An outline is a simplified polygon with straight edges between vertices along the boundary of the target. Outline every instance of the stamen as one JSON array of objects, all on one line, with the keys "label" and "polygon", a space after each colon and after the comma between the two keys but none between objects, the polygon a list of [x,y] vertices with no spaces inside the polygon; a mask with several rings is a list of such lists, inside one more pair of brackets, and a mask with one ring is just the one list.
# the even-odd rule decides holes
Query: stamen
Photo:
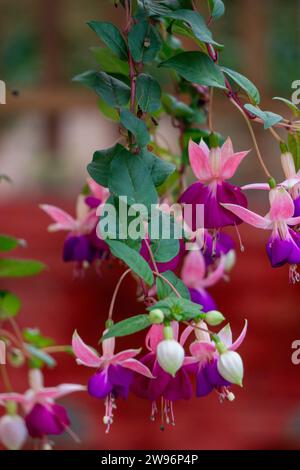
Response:
[{"label": "stamen", "polygon": [[157,405],[155,401],[153,401],[151,407],[151,414],[150,419],[151,421],[155,421],[156,417],[156,415],[158,412],[158,410]]},{"label": "stamen", "polygon": [[111,394],[105,398],[105,415],[103,418],[103,422],[106,426],[106,433],[109,433],[110,429],[110,427],[113,423],[113,410],[116,409],[115,396],[114,398],[113,394]]},{"label": "stamen", "polygon": [[295,263],[294,265],[290,265],[289,270],[289,282],[293,284],[297,284],[295,283],[300,282],[300,275],[297,270],[297,266]]},{"label": "stamen", "polygon": [[165,427],[164,429],[164,399],[162,396],[161,401],[161,421],[160,430],[163,431],[164,431]]},{"label": "stamen", "polygon": [[236,231],[240,246],[240,251],[243,252],[245,251],[244,245],[243,245],[240,233],[239,232],[238,228],[236,224],[234,224],[235,229]]}]

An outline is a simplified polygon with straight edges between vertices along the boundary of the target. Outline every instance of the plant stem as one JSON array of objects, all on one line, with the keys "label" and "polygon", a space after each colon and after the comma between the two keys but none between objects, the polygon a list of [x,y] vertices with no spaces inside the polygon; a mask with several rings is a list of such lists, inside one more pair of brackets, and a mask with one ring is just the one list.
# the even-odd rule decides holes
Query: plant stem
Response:
[{"label": "plant stem", "polygon": [[271,127],[270,126],[269,130],[277,142],[281,143],[282,141],[283,143],[283,140],[275,130]]},{"label": "plant stem", "polygon": [[147,239],[145,237],[144,241],[148,250],[150,257],[156,273],[159,273],[155,259],[150,245]]},{"label": "plant stem", "polygon": [[128,274],[132,271],[131,270],[129,267],[122,275],[119,280],[116,286],[111,300],[108,317],[109,320],[112,320],[114,306],[117,296],[119,289],[123,281],[127,275]]},{"label": "plant stem", "polygon": [[7,368],[5,364],[1,365],[0,366],[0,372],[4,386],[8,393],[9,392],[13,392],[13,388],[9,378],[8,371],[7,373]]},{"label": "plant stem", "polygon": [[154,275],[162,279],[174,292],[177,296],[177,297],[181,298],[182,297],[180,293],[178,291],[168,279],[164,277],[161,273],[154,271],[152,271]]},{"label": "plant stem", "polygon": [[211,132],[213,132],[213,87],[211,87],[210,90],[209,104],[208,119],[208,126]]},{"label": "plant stem", "polygon": [[272,178],[272,176],[268,170],[265,164],[261,155],[255,135],[251,124],[243,109],[238,105],[234,99],[230,98],[230,100],[232,103],[239,111],[243,116],[245,120],[252,138],[257,155],[260,164],[265,174],[268,179]]}]

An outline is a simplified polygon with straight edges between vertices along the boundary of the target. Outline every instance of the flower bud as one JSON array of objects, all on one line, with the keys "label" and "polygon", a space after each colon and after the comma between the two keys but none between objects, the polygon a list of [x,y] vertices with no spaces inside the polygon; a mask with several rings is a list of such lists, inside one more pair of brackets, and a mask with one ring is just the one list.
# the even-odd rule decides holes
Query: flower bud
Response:
[{"label": "flower bud", "polygon": [[207,312],[205,316],[205,319],[206,323],[212,326],[214,326],[218,325],[224,321],[225,319],[225,318],[222,313],[216,310],[212,310],[208,312]]},{"label": "flower bud", "polygon": [[0,440],[5,447],[10,450],[17,450],[21,449],[25,442],[28,434],[24,419],[18,415],[4,415],[0,420]]},{"label": "flower bud", "polygon": [[281,163],[284,174],[287,179],[295,177],[296,173],[295,165],[293,157],[291,153],[287,151],[285,151],[285,152],[281,154]]},{"label": "flower bud", "polygon": [[8,352],[8,360],[10,364],[14,367],[20,367],[24,364],[25,360],[25,357],[23,353],[20,349],[16,348],[12,348],[11,351]]},{"label": "flower bud", "polygon": [[218,359],[217,364],[218,371],[223,378],[231,383],[233,383],[242,386],[243,374],[243,363],[241,357],[238,353],[234,351],[227,350],[221,354]]},{"label": "flower bud", "polygon": [[234,249],[230,249],[225,256],[225,264],[224,268],[226,272],[230,272],[234,266],[236,262],[236,253]]},{"label": "flower bud", "polygon": [[157,351],[157,358],[158,362],[162,369],[170,374],[174,377],[176,373],[181,367],[183,363],[185,354],[183,348],[176,340],[172,339],[165,339],[158,344]]},{"label": "flower bud", "polygon": [[162,323],[164,319],[164,315],[162,311],[163,310],[157,309],[152,309],[149,314],[149,318],[152,324],[160,324]]}]

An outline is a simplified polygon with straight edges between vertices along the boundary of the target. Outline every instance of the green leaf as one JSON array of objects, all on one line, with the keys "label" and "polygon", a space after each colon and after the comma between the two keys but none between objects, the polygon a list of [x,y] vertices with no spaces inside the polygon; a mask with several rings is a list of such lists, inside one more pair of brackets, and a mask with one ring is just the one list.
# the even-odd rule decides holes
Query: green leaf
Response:
[{"label": "green leaf", "polygon": [[[188,288],[185,285],[172,271],[164,271],[163,275],[175,288],[183,298],[190,300],[190,296]],[[176,296],[175,292],[172,289],[162,278],[158,277],[157,276],[156,281],[157,295],[159,300],[163,299],[169,296]]]},{"label": "green leaf", "polygon": [[130,96],[130,88],[122,81],[104,72],[88,71],[74,77],[73,81],[81,83],[87,86],[95,91],[97,95],[101,97],[107,104],[113,107],[120,107],[125,105],[128,103]]},{"label": "green leaf", "polygon": [[179,240],[174,238],[169,239],[161,239],[152,241],[151,246],[155,260],[159,263],[169,262],[178,255],[180,246],[179,244]]},{"label": "green leaf", "polygon": [[192,30],[195,37],[200,41],[211,44],[217,46],[222,46],[218,43],[214,41],[211,31],[208,28],[204,19],[197,11],[181,9],[176,11],[171,11],[165,14],[166,17],[182,21],[188,24]]},{"label": "green leaf", "polygon": [[126,43],[123,37],[116,26],[109,22],[93,21],[89,21],[88,24],[95,32],[100,39],[117,55],[120,59],[127,60],[128,56]]},{"label": "green leaf", "polygon": [[128,63],[118,58],[110,49],[98,47],[92,47],[91,50],[95,57],[97,62],[100,66],[103,72],[119,74],[127,76],[129,75],[129,67]]},{"label": "green leaf", "polygon": [[134,135],[136,140],[137,144],[143,147],[146,146],[150,139],[150,136],[146,126],[145,122],[135,116],[133,113],[126,109],[122,109],[120,115],[120,120],[122,125],[130,132]]},{"label": "green leaf", "polygon": [[38,328],[25,328],[23,331],[23,337],[26,342],[29,343],[37,348],[43,348],[54,345],[55,344],[54,340],[52,338],[43,336]]},{"label": "green leaf", "polygon": [[19,246],[19,245],[23,243],[24,245],[24,241],[22,241],[14,237],[8,235],[0,234],[0,251],[7,252],[12,250]]},{"label": "green leaf", "polygon": [[159,67],[165,67],[174,69],[180,76],[193,83],[225,89],[225,83],[223,74],[219,66],[218,66],[204,53],[196,51],[189,51],[178,54],[167,60],[159,64]]},{"label": "green leaf", "polygon": [[146,20],[141,20],[133,26],[129,32],[128,37],[128,43],[131,54],[135,62],[139,63],[141,62],[145,63],[154,60],[161,46],[161,39],[156,29]]},{"label": "green leaf", "polygon": [[278,100],[286,104],[293,113],[295,117],[299,117],[300,115],[300,111],[298,107],[291,101],[287,99],[280,97],[273,97],[274,100]]},{"label": "green leaf", "polygon": [[39,261],[31,260],[13,259],[9,258],[0,259],[0,277],[23,277],[35,275],[39,273],[45,269],[45,265]]},{"label": "green leaf", "polygon": [[288,136],[288,148],[291,153],[292,153],[295,165],[296,170],[297,172],[300,168],[300,133],[289,133]]},{"label": "green leaf", "polygon": [[153,285],[154,281],[153,274],[148,264],[142,256],[134,250],[129,247],[125,244],[119,241],[115,240],[111,240],[107,239],[106,241],[110,247],[112,254],[123,261],[140,277],[149,285]]},{"label": "green leaf", "polygon": [[36,367],[42,367],[44,364],[51,368],[55,367],[56,366],[56,362],[52,356],[42,350],[35,347],[30,344],[24,344],[24,346],[27,350],[33,357],[33,365]]},{"label": "green leaf", "polygon": [[215,20],[216,20],[223,16],[225,12],[225,6],[222,0],[209,0],[209,4],[211,17]]},{"label": "green leaf", "polygon": [[104,116],[108,119],[114,122],[119,122],[119,114],[116,109],[108,105],[105,101],[100,98],[99,97],[98,104],[99,109]]},{"label": "green leaf", "polygon": [[134,155],[125,149],[119,153],[112,159],[108,184],[111,194],[119,196],[127,196],[129,205],[136,203],[143,204],[149,208],[153,204],[157,204],[157,195],[150,172],[148,168],[139,155]]},{"label": "green leaf", "polygon": [[148,314],[142,314],[135,316],[131,317],[117,323],[110,327],[108,331],[105,333],[101,339],[101,341],[112,337],[120,337],[132,334],[142,330],[151,326],[151,322]]},{"label": "green leaf", "polygon": [[7,318],[16,316],[18,313],[20,309],[21,305],[20,299],[15,295],[9,292],[5,291],[0,291],[0,319],[3,320]]},{"label": "green leaf", "polygon": [[150,113],[155,111],[159,109],[161,105],[160,98],[161,100],[161,89],[159,83],[154,78],[149,75],[145,74],[140,74],[137,79],[136,84],[136,96],[138,104],[142,111]]},{"label": "green leaf", "polygon": [[180,298],[170,295],[170,296],[158,301],[158,302],[147,309],[150,311],[154,309],[158,309],[162,310],[166,318],[170,320],[183,321],[187,321],[198,317],[201,313],[201,306],[198,304],[196,304],[189,300],[184,298]]},{"label": "green leaf", "polygon": [[125,149],[120,144],[116,144],[116,145],[110,148],[94,152],[92,162],[87,165],[87,170],[90,176],[99,184],[105,187],[108,187],[108,184],[110,172],[110,166],[113,159],[115,155],[119,154],[119,153]]},{"label": "green leaf", "polygon": [[282,121],[283,117],[279,115],[272,112],[266,111],[262,111],[261,109],[250,104],[245,104],[245,108],[263,121],[264,125],[264,129],[269,129],[267,128],[271,127],[281,121]]},{"label": "green leaf", "polygon": [[260,102],[260,95],[258,90],[254,84],[247,78],[241,74],[230,69],[225,67],[221,67],[222,71],[227,75],[239,86],[246,92],[251,101],[255,104],[259,104]]},{"label": "green leaf", "polygon": [[194,110],[189,106],[183,102],[178,100],[177,98],[169,94],[163,94],[162,101],[163,107],[168,114],[174,117],[181,118],[192,119],[194,116]]},{"label": "green leaf", "polygon": [[148,168],[154,185],[157,187],[163,184],[164,182],[176,169],[175,165],[164,160],[163,160],[147,150],[147,148],[141,149],[140,155],[143,161]]}]

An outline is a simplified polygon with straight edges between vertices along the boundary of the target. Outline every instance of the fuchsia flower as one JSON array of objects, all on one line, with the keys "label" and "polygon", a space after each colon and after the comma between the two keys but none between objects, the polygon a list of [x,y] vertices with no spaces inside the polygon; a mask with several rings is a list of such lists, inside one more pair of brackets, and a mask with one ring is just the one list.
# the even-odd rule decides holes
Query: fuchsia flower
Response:
[{"label": "fuchsia flower", "polygon": [[224,204],[225,207],[239,217],[245,222],[258,228],[272,231],[271,236],[267,244],[267,253],[272,267],[278,267],[287,263],[291,265],[291,279],[294,283],[298,278],[295,267],[300,261],[300,234],[291,229],[289,226],[294,226],[300,224],[300,217],[293,217],[294,211],[294,205],[291,195],[282,187],[278,187],[270,190],[269,194],[270,208],[269,212],[263,217],[243,207],[232,204]]},{"label": "fuchsia flower", "polygon": [[100,257],[107,248],[106,244],[103,240],[99,240],[96,234],[96,228],[98,221],[97,210],[98,206],[103,204],[106,200],[109,194],[107,189],[102,187],[89,178],[88,183],[93,194],[87,197],[82,194],[77,197],[76,214],[75,218],[63,210],[53,205],[43,204],[40,207],[53,219],[54,223],[49,226],[48,230],[52,232],[61,230],[70,232],[64,243],[63,256],[64,261],[76,261],[80,263],[91,263],[95,257]]},{"label": "fuchsia flower", "polygon": [[[196,396],[200,397],[208,395],[214,388],[219,394],[221,399],[226,398],[231,401],[235,398],[228,388],[231,384],[220,373],[220,367],[218,367],[218,361],[220,354],[214,342],[210,338],[210,334],[202,330],[207,330],[206,323],[202,321],[195,325],[202,329],[193,328],[192,326],[188,326],[182,334],[181,343],[184,344],[190,334],[194,331],[197,340],[190,344],[190,351],[192,356],[186,357],[186,364],[197,365],[196,371]],[[247,328],[247,321],[245,321],[245,325],[240,335],[235,342],[233,342],[231,329],[229,324],[222,328],[217,335],[221,341],[229,351],[235,351],[241,344],[246,336]]]},{"label": "fuchsia flower", "polygon": [[[193,210],[196,211],[198,203],[204,205],[204,224],[205,228],[215,229],[230,225],[235,225],[241,223],[240,218],[227,211],[220,203],[234,203],[247,207],[247,199],[241,191],[239,187],[227,183],[226,180],[231,178],[234,174],[238,166],[249,151],[234,153],[230,137],[228,138],[222,146],[209,149],[205,142],[202,139],[198,145],[190,139],[189,146],[189,153],[190,163],[198,182],[192,184],[181,196],[179,202],[193,205]],[[194,211],[193,218],[192,230],[199,228],[195,226],[196,217]]]},{"label": "fuchsia flower", "polygon": [[[167,421],[169,421],[169,411],[171,414],[171,419],[174,424],[174,418],[172,405],[173,401],[181,399],[190,399],[193,395],[192,385],[188,374],[189,370],[189,366],[183,366],[179,369],[174,377],[162,369],[157,360],[157,346],[164,340],[163,329],[163,325],[152,325],[146,337],[146,347],[150,352],[142,358],[141,362],[151,369],[154,378],[150,379],[146,377],[136,376],[131,387],[132,392],[138,397],[150,400],[152,403],[152,419],[154,419],[157,409],[155,402],[160,398],[165,400],[164,413],[166,416]],[[172,322],[173,334],[174,340],[178,339],[179,326],[177,322]]]},{"label": "fuchsia flower", "polygon": [[88,391],[91,396],[100,399],[105,399],[106,412],[104,418],[104,423],[107,424],[107,433],[113,421],[113,410],[115,407],[115,399],[120,396],[123,398],[128,398],[129,388],[133,379],[133,372],[143,375],[149,379],[154,378],[147,366],[133,357],[139,355],[140,349],[130,349],[114,354],[115,344],[115,338],[110,338],[102,341],[102,347],[103,353],[101,357],[94,349],[85,344],[75,330],[72,340],[72,346],[78,364],[97,369],[97,372],[89,378],[88,387]]},{"label": "fuchsia flower", "polygon": [[200,250],[196,250],[188,253],[184,260],[181,275],[182,280],[189,289],[192,301],[201,305],[204,312],[216,309],[216,305],[212,297],[206,290],[207,287],[210,287],[223,278],[225,269],[225,256],[221,257],[215,270],[208,271],[205,262],[205,258]]},{"label": "fuchsia flower", "polygon": [[64,432],[70,426],[70,421],[66,409],[62,406],[56,404],[54,400],[70,393],[86,390],[86,387],[76,384],[62,384],[56,387],[44,388],[43,383],[43,377],[40,369],[30,369],[29,376],[30,389],[23,394],[15,393],[6,393],[0,394],[0,403],[10,401],[20,403],[25,413],[25,422],[30,436],[34,438],[41,438],[48,435],[58,435]]}]

